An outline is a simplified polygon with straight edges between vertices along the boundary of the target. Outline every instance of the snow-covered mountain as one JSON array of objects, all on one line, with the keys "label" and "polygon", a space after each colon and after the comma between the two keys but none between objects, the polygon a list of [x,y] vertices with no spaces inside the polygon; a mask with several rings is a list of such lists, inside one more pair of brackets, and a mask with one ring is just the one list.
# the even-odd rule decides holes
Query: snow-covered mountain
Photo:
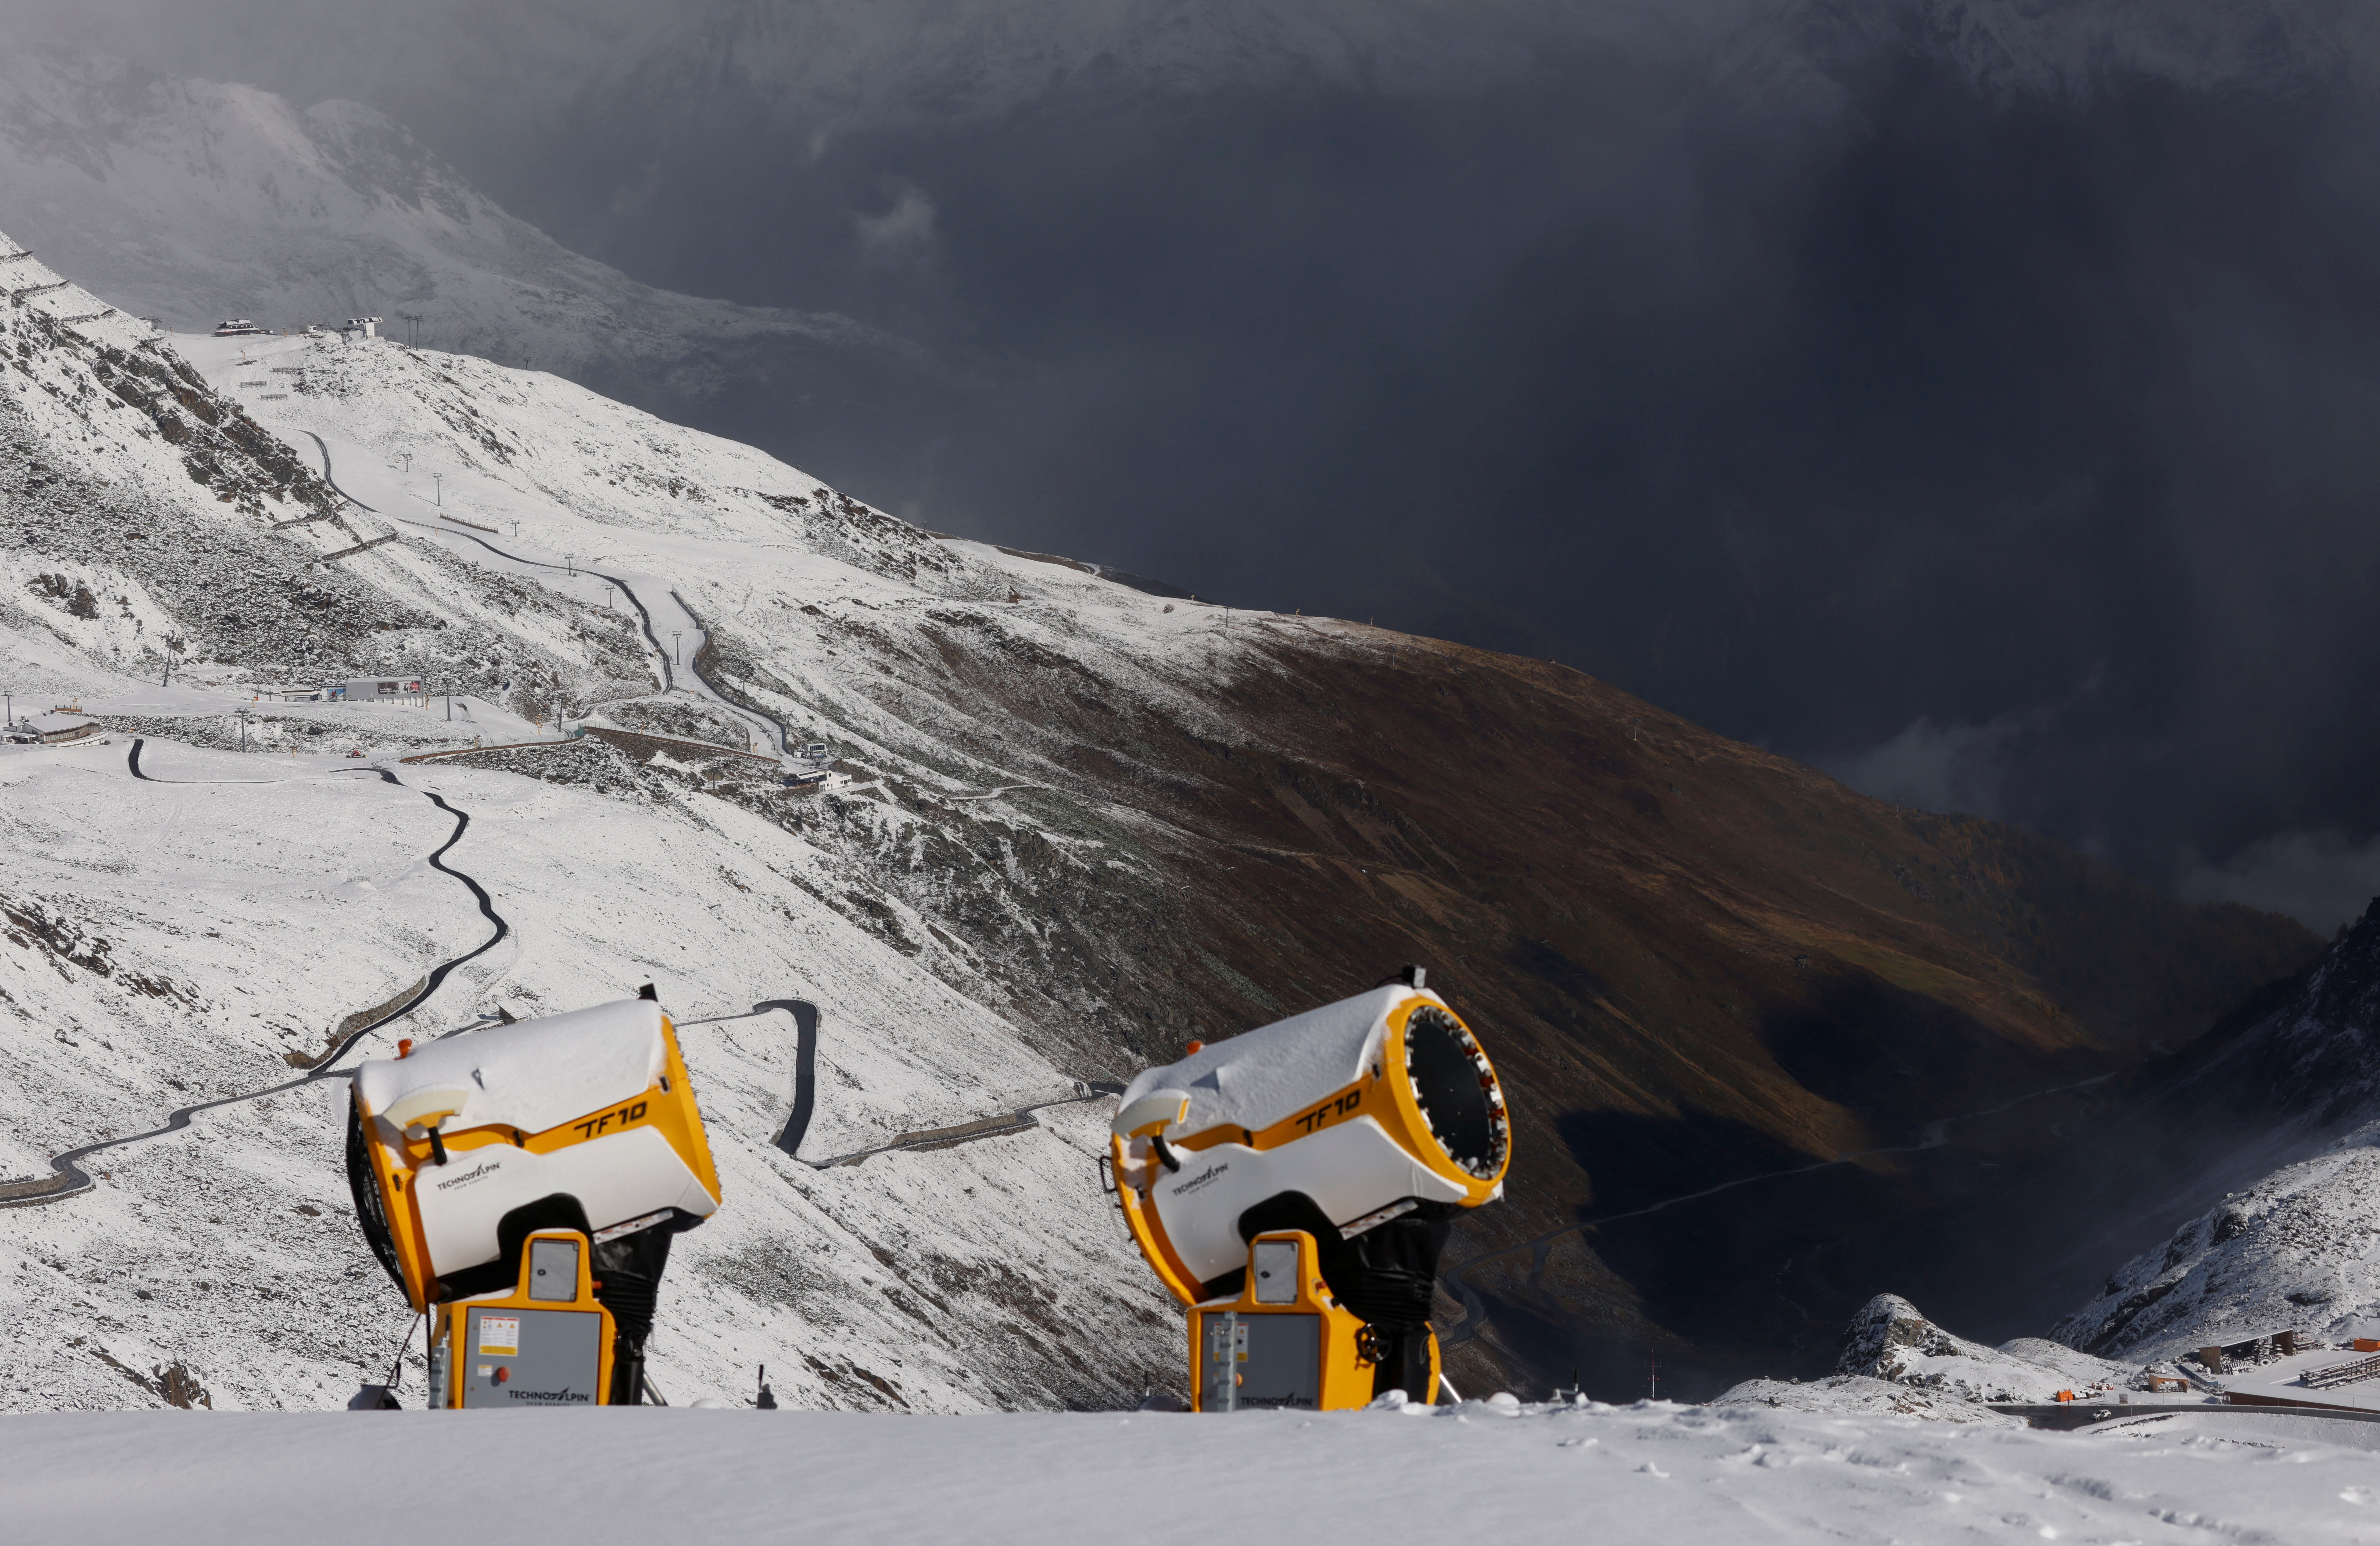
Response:
[{"label": "snow-covered mountain", "polygon": [[2033,1402],[2053,1399],[2058,1390],[2116,1386],[2131,1380],[2134,1369],[2091,1357],[2045,1338],[2016,1338],[1996,1348],[1958,1336],[1926,1321],[1912,1304],[1895,1295],[1879,1295],[1852,1318],[1846,1330],[1837,1373],[1884,1380],[1898,1384],[1985,1403]]},{"label": "snow-covered mountain", "polygon": [[[663,1390],[739,1394],[759,1363],[799,1403],[930,1407],[1120,1402],[1172,1375],[1180,1330],[1092,1189],[1099,1107],[1078,1086],[1344,994],[1422,958],[1514,1081],[1517,1162],[1508,1200],[1466,1222],[1450,1255],[1441,1323],[1460,1385],[1550,1384],[1601,1345],[1696,1352],[1678,1284],[1750,1283],[1779,1216],[1746,1182],[1958,1141],[1958,1116],[2129,1063],[2301,960],[2310,941],[2285,919],[2172,902],[2048,844],[1981,822],[1909,816],[1565,669],[1328,619],[1253,613],[1128,588],[1080,565],[925,533],[747,447],[672,425],[552,375],[375,339],[141,337],[60,290],[11,292],[0,378],[6,669],[38,708],[79,705],[145,746],[19,748],[4,755],[18,836],[0,1037],[24,1071],[0,1112],[9,1169],[281,1078],[346,1023],[488,941],[492,919],[425,858],[455,830],[425,793],[471,818],[447,861],[477,879],[510,931],[370,1041],[614,996],[650,977],[689,1023],[790,995],[821,1006],[813,1123],[796,1162],[773,1146],[792,1110],[795,1054],[783,1012],[690,1028],[689,1051],[728,1181],[728,1212],[686,1239],[654,1360]],[[394,1306],[341,1217],[330,1109],[312,1089],[200,1114],[188,1130],[100,1157],[98,1191],[12,1215],[0,1245],[30,1308],[6,1372],[26,1402],[154,1400],[152,1370],[186,1361],[223,1403],[318,1405],[395,1343]],[[426,702],[261,702],[259,690],[366,677],[426,684]],[[788,790],[773,769],[783,740],[830,742],[854,787]],[[1739,1366],[1776,1345],[1760,1286],[1718,1318]],[[213,1285],[273,1282],[290,1298],[277,1319],[225,1309]],[[1713,1189],[1740,1214],[1663,1206]],[[1590,1207],[1651,1222],[1584,1232]],[[908,1145],[824,1172],[802,1162]]]},{"label": "snow-covered mountain", "polygon": [[391,117],[353,102],[332,100],[303,108],[260,88],[159,75],[99,54],[0,49],[0,201],[14,232],[37,256],[124,310],[188,335],[230,317],[252,318],[277,331],[371,314],[402,337],[406,312],[420,317],[422,342],[568,376],[663,410],[733,419],[736,398],[759,394],[813,415],[868,414],[942,381],[929,359],[902,341],[835,315],[746,307],[658,290],[565,249],[492,202]]},{"label": "snow-covered mountain", "polygon": [[[0,1103],[0,1165],[36,1179],[60,1150],[152,1127],[169,1108],[290,1080],[358,1011],[397,1002],[490,933],[469,891],[424,859],[459,829],[424,793],[469,816],[469,836],[448,858],[487,887],[509,932],[462,968],[407,1028],[414,1034],[625,994],[650,978],[689,1023],[792,995],[821,1006],[815,1109],[798,1161],[772,1146],[795,1101],[795,1035],[783,1013],[687,1029],[687,1045],[734,1205],[674,1269],[664,1391],[745,1395],[759,1364],[799,1404],[931,1409],[1128,1401],[1165,1368],[1172,1337],[1154,1286],[1083,1184],[1103,1127],[1074,1077],[938,974],[980,973],[980,964],[885,894],[873,873],[917,835],[880,788],[849,799],[786,790],[768,760],[670,740],[557,743],[528,723],[592,696],[619,722],[729,739],[734,712],[684,695],[649,699],[669,670],[622,600],[605,608],[595,582],[529,585],[499,565],[464,563],[400,508],[384,520],[341,500],[237,406],[230,392],[281,401],[306,340],[216,345],[229,392],[218,393],[174,352],[100,343],[24,300],[7,309],[0,465],[8,480],[6,668],[18,713],[55,704],[179,737],[129,766],[127,740],[0,749],[11,854],[0,943],[0,1028],[15,1073]],[[12,1291],[11,1406],[111,1406],[159,1400],[158,1369],[183,1364],[219,1406],[323,1406],[394,1356],[405,1321],[346,1217],[332,1081],[200,1114],[189,1132],[95,1159],[96,1192],[7,1214],[0,1261]],[[249,684],[261,669],[278,682],[454,676],[462,723],[425,705],[259,704]],[[393,754],[471,741],[542,739],[555,762],[522,775],[462,763],[404,767]],[[748,499],[778,538],[799,537],[818,485],[782,467]],[[953,804],[950,822],[996,856],[1025,836],[1003,806]],[[996,1130],[821,1171],[808,1163],[992,1116]],[[649,508],[697,492],[649,432],[640,445]],[[844,555],[892,569],[908,549],[822,510]],[[1109,887],[1117,864],[1077,842],[1053,857]],[[871,570],[820,557],[821,595]],[[499,443],[445,395],[455,432]],[[435,371],[391,346],[378,354],[399,375]],[[451,480],[462,508],[487,515],[468,476]],[[173,657],[175,686],[140,679]],[[642,417],[605,403],[613,431]]]}]

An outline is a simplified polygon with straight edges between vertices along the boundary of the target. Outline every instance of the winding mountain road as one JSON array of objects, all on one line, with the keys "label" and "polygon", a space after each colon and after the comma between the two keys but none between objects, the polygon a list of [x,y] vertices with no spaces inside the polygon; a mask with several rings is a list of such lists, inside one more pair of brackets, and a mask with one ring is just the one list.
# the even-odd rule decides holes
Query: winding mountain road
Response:
[{"label": "winding mountain road", "polygon": [[[460,881],[472,893],[481,915],[495,926],[493,934],[473,950],[434,966],[419,989],[399,1004],[353,1030],[302,1076],[263,1088],[188,1105],[170,1112],[164,1125],[140,1133],[82,1145],[51,1157],[49,1175],[0,1179],[0,1208],[39,1206],[79,1195],[96,1185],[80,1163],[97,1154],[156,1138],[187,1128],[196,1114],[298,1089],[329,1078],[349,1077],[349,1071],[331,1067],[370,1032],[415,1012],[429,1001],[453,970],[492,949],[510,933],[510,924],[495,908],[490,894],[474,877],[443,861],[464,835],[471,819],[431,791],[412,790],[383,767],[366,770],[398,788],[420,794],[456,821],[447,840],[427,857],[430,866]],[[135,738],[127,758],[128,771],[136,780],[163,783],[280,783],[285,780],[226,781],[158,779],[140,767],[145,738]]]},{"label": "winding mountain road", "polygon": [[[509,936],[512,928],[477,878],[443,861],[469,829],[470,816],[431,791],[410,788],[384,765],[337,773],[368,773],[392,785],[419,794],[455,820],[448,838],[426,858],[431,867],[463,883],[494,931],[474,949],[435,965],[405,1001],[354,1029],[298,1077],[172,1110],[160,1126],[79,1146],[51,1156],[48,1175],[0,1178],[0,1209],[45,1205],[79,1195],[96,1185],[82,1163],[101,1153],[146,1142],[188,1127],[196,1114],[352,1075],[334,1066],[369,1033],[417,1012],[433,997],[453,971],[485,954]],[[815,1170],[851,1164],[880,1153],[949,1147],[1032,1129],[1038,1111],[1120,1094],[1123,1086],[1107,1081],[1074,1081],[1081,1092],[956,1126],[903,1134],[892,1142],[816,1161],[798,1154],[815,1112],[819,1009],[809,1001],[785,998],[757,1002],[747,1013],[681,1022],[689,1027],[752,1017],[783,1009],[794,1017],[796,1040],[796,1076],[793,1106],[772,1146]],[[335,481],[329,447],[319,434],[302,430],[322,453],[325,483],[342,498],[371,514],[472,542],[511,564],[557,570],[566,566],[514,554],[475,535],[379,511],[342,489]],[[665,688],[675,689],[673,662],[660,646],[649,608],[624,578],[583,566],[568,566],[619,588],[638,612],[642,632],[660,661]],[[707,696],[734,713],[765,721],[781,756],[789,752],[790,728],[778,717],[727,700],[698,666],[695,670]],[[290,780],[182,780],[159,778],[140,767],[146,738],[135,737],[128,753],[127,772],[138,781],[171,784],[274,784]],[[1012,785],[961,798],[990,798],[1031,785]],[[672,590],[672,601],[700,628],[693,611]]]},{"label": "winding mountain road", "polygon": [[[640,629],[659,662],[664,690],[680,691],[671,653],[661,646],[650,609],[624,577],[582,564],[559,565],[511,553],[476,535],[429,521],[400,516],[365,504],[339,486],[334,477],[331,453],[323,437],[310,430],[301,430],[317,446],[322,458],[324,481],[335,493],[365,511],[442,536],[469,542],[511,564],[572,574],[585,573],[618,588],[638,614]],[[729,700],[700,665],[700,656],[712,636],[693,610],[672,587],[667,593],[705,641],[697,650],[692,670],[703,696],[744,720],[763,722],[757,727],[774,734],[777,753],[783,757],[790,752],[790,729],[781,718]]]},{"label": "winding mountain road", "polygon": [[1083,1093],[1024,1106],[1001,1114],[951,1126],[903,1134],[892,1142],[822,1159],[808,1159],[798,1152],[816,1110],[816,1067],[820,1012],[814,1003],[788,998],[757,1002],[748,1013],[680,1022],[685,1027],[717,1024],[755,1017],[782,1008],[794,1017],[796,1036],[795,1089],[788,1119],[772,1140],[773,1147],[812,1169],[821,1170],[855,1163],[879,1153],[941,1148],[1030,1130],[1038,1125],[1032,1114],[1043,1109],[1121,1094],[1123,1085],[1110,1081],[1074,1081]]},{"label": "winding mountain road", "polygon": [[820,1160],[801,1159],[801,1163],[820,1170],[857,1163],[873,1155],[907,1150],[937,1150],[1035,1129],[1039,1126],[1033,1114],[1058,1106],[1110,1098],[1120,1093],[1123,1087],[1111,1081],[1075,1081],[1081,1093],[1023,1106],[1004,1114],[945,1127],[905,1133],[889,1143]]},{"label": "winding mountain road", "polygon": [[1035,783],[1017,783],[996,786],[985,792],[966,794],[943,794],[940,797],[951,802],[990,800],[1015,791],[1033,789],[1051,789],[1050,785]]},{"label": "winding mountain road", "polygon": [[[415,790],[457,820],[450,836],[427,858],[432,867],[464,883],[495,931],[475,949],[437,965],[405,1001],[352,1031],[302,1076],[259,1089],[176,1108],[154,1129],[75,1147],[50,1158],[50,1175],[0,1179],[0,1208],[40,1206],[78,1196],[96,1185],[80,1162],[105,1151],[139,1144],[185,1129],[198,1114],[296,1090],[328,1079],[351,1077],[353,1071],[332,1067],[370,1032],[413,1013],[427,1004],[452,971],[492,948],[510,934],[510,923],[496,910],[492,896],[475,878],[443,862],[468,830],[470,817],[431,791]],[[821,1170],[857,1163],[879,1153],[949,1147],[1033,1129],[1037,1111],[1119,1094],[1123,1087],[1111,1081],[1075,1081],[1083,1092],[953,1126],[904,1134],[892,1142],[815,1161],[798,1153],[815,1112],[820,1010],[811,1001],[787,997],[756,1002],[746,1013],[675,1021],[682,1029],[752,1018],[783,1010],[793,1018],[796,1041],[795,1086],[789,1116],[771,1144],[804,1165]],[[226,781],[158,779],[139,765],[145,740],[136,738],[128,755],[128,771],[138,780],[163,783],[282,783],[287,780]],[[396,787],[410,789],[384,767],[367,771]],[[484,1022],[476,1020],[443,1035],[478,1029]]]}]

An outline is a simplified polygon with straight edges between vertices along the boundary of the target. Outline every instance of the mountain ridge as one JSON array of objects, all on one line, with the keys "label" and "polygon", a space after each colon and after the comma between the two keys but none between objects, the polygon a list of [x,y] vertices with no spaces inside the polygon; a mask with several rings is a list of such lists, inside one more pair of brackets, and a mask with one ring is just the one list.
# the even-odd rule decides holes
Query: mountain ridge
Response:
[{"label": "mountain ridge", "polygon": [[97,53],[13,50],[0,62],[0,206],[30,246],[118,306],[189,334],[228,317],[255,317],[277,332],[372,313],[392,335],[409,331],[400,313],[419,313],[431,342],[515,364],[535,364],[674,416],[735,421],[740,402],[765,397],[843,433],[884,433],[885,405],[965,390],[965,382],[912,343],[835,313],[744,306],[660,290],[570,250],[501,208],[394,118],[362,103],[331,99],[303,109],[260,88],[164,76]]}]

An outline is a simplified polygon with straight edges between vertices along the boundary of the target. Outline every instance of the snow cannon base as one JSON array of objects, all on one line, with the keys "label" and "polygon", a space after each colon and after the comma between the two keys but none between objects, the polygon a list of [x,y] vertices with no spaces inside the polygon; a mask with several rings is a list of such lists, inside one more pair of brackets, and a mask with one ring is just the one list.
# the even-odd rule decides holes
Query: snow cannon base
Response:
[{"label": "snow cannon base", "polygon": [[[1188,1311],[1188,1346],[1192,1410],[1204,1412],[1271,1409],[1339,1410],[1366,1406],[1377,1397],[1384,1354],[1378,1339],[1366,1323],[1332,1296],[1321,1272],[1316,1237],[1303,1230],[1262,1233],[1250,1243],[1246,1283],[1237,1298],[1210,1300]],[[1437,1388],[1438,1348],[1427,1330],[1426,1391]]]},{"label": "snow cannon base", "polygon": [[616,1328],[612,1312],[596,1297],[590,1273],[591,1246],[586,1236],[574,1230],[544,1230],[526,1237],[520,1280],[512,1294],[442,1304],[436,1309],[430,1356],[429,1401],[432,1407],[524,1409],[611,1405]]}]

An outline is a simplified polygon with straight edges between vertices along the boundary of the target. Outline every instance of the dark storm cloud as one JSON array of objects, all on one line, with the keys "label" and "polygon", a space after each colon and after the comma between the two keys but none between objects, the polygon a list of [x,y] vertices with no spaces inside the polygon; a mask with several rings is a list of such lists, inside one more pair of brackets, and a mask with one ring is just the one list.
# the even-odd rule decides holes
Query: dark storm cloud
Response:
[{"label": "dark storm cloud", "polygon": [[886,404],[886,435],[816,434],[795,403],[750,403],[729,429],[937,528],[1100,559],[1248,603],[1353,615],[1572,662],[1727,732],[1820,759],[1896,798],[1983,809],[2084,844],[2159,881],[2292,906],[2320,927],[2372,874],[2380,557],[2380,193],[2355,8],[2325,6],[1280,6],[634,5],[364,7],[310,0],[225,0],[157,15],[209,68],[311,94],[356,94],[400,115],[519,213],[651,283],[748,301],[836,309],[919,338],[988,384],[964,400]]}]

